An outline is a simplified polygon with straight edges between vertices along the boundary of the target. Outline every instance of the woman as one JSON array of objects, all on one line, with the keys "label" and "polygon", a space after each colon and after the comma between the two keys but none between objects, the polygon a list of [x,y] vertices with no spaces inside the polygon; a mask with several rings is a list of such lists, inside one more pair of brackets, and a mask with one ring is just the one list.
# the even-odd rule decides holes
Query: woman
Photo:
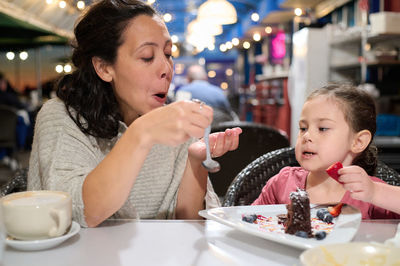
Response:
[{"label": "woman", "polygon": [[[75,27],[75,41],[72,59],[76,69],[73,74],[63,78],[58,85],[57,98],[46,102],[38,115],[28,177],[28,189],[40,189],[63,190],[69,192],[73,199],[73,217],[83,226],[95,227],[111,216],[115,218],[176,218],[185,219],[198,218],[198,211],[204,208],[204,198],[209,204],[218,205],[218,200],[209,183],[206,170],[200,164],[205,158],[205,143],[193,138],[200,138],[212,119],[212,109],[208,106],[194,102],[178,102],[168,105],[164,105],[173,73],[173,65],[171,55],[172,43],[167,29],[163,21],[150,6],[140,1],[130,0],[103,0],[91,6]],[[237,148],[241,128],[236,128],[209,136],[213,155],[217,157]]]}]

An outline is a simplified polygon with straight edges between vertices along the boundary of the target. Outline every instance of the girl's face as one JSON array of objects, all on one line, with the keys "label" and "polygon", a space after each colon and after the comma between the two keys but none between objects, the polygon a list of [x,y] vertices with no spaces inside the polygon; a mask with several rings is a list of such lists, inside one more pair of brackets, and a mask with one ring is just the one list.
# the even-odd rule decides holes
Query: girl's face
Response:
[{"label": "girl's face", "polygon": [[303,107],[299,123],[299,132],[295,148],[296,158],[300,165],[307,170],[312,171],[324,171],[332,164],[339,161],[346,165],[350,165],[352,161],[351,148],[355,134],[353,133],[345,119],[344,114],[337,103],[334,99],[330,99],[325,96],[318,96],[306,102]]},{"label": "girl's face", "polygon": [[173,64],[171,54],[172,44],[169,33],[163,21],[157,16],[139,15],[129,23],[122,36],[123,43],[118,49],[116,62],[108,68],[112,78],[112,82],[116,97],[125,122],[129,124],[139,116],[144,114],[158,107],[163,106],[166,100],[169,87],[173,74]]}]

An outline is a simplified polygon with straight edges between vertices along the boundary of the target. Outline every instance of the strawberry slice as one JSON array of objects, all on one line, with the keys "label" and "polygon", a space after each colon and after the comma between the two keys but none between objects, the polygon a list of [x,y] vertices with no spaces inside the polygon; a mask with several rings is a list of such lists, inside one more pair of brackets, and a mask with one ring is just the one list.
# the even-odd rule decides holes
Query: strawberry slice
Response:
[{"label": "strawberry slice", "polygon": [[328,207],[328,210],[330,214],[334,217],[337,217],[341,212],[342,206],[343,208],[343,203],[341,203],[337,204],[338,205]]},{"label": "strawberry slice", "polygon": [[330,177],[331,177],[341,184],[344,184],[338,180],[339,176],[338,171],[339,169],[343,168],[343,166],[341,162],[337,162],[333,164],[326,170],[326,171]]}]

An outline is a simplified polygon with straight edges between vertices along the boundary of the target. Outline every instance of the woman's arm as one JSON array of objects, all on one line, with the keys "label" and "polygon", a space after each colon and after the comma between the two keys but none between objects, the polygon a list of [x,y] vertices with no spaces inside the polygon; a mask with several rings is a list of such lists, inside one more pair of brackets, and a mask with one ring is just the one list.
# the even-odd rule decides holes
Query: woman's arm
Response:
[{"label": "woman's arm", "polygon": [[82,197],[84,205],[84,213],[87,225],[90,227],[96,226],[120,209],[126,200],[137,177],[146,157],[152,147],[147,144],[148,140],[142,137],[142,134],[133,128],[128,129],[123,135],[110,152],[98,166],[90,172],[83,183],[82,192]]},{"label": "woman's arm", "polygon": [[[155,144],[161,144],[171,146],[175,146],[183,143],[191,137],[198,137],[202,135],[205,127],[209,125],[212,115],[212,109],[206,105],[199,109],[199,104],[192,102],[176,102],[164,107],[158,108],[134,120],[120,139],[110,152],[85,179],[82,190],[82,197],[84,204],[84,211],[86,222],[91,227],[99,224],[120,209],[126,200],[143,164],[151,148]],[[186,184],[192,181],[199,176],[191,176],[191,173],[198,172],[198,169],[192,170],[186,166],[185,174],[189,176],[182,181]],[[202,193],[195,185],[193,193]]]}]

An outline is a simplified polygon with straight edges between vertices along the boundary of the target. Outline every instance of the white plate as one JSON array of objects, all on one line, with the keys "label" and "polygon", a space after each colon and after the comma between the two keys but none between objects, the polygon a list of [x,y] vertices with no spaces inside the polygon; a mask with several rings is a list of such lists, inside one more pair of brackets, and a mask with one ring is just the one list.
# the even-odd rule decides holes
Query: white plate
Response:
[{"label": "white plate", "polygon": [[16,240],[8,238],[6,240],[6,244],[16,249],[20,250],[29,251],[33,251],[46,249],[57,246],[66,240],[78,233],[80,229],[80,225],[72,220],[72,224],[70,229],[69,232],[59,237],[52,238],[48,239],[38,240]]},{"label": "white plate", "polygon": [[350,266],[365,265],[399,265],[400,259],[400,248],[391,247],[381,244],[375,244],[363,242],[352,242],[352,243],[324,245],[307,250],[300,255],[300,259],[303,265],[307,266],[322,265],[346,265]]},{"label": "white plate", "polygon": [[[198,214],[205,218],[210,219],[229,226],[241,231],[247,233],[286,245],[292,246],[297,248],[304,249],[312,248],[321,245],[336,243],[343,243],[348,242],[353,238],[357,231],[361,221],[361,214],[359,210],[351,206],[347,205],[343,206],[341,214],[336,218],[334,220],[334,229],[329,233],[325,239],[321,240],[317,240],[314,238],[303,238],[288,234],[276,232],[270,232],[260,229],[258,225],[242,221],[242,215],[253,214],[262,215],[266,217],[274,217],[279,214],[287,214],[286,204],[282,204],[280,205],[269,205],[247,206],[223,207],[200,211]],[[316,215],[317,208],[311,208],[311,217],[315,217]]]}]

